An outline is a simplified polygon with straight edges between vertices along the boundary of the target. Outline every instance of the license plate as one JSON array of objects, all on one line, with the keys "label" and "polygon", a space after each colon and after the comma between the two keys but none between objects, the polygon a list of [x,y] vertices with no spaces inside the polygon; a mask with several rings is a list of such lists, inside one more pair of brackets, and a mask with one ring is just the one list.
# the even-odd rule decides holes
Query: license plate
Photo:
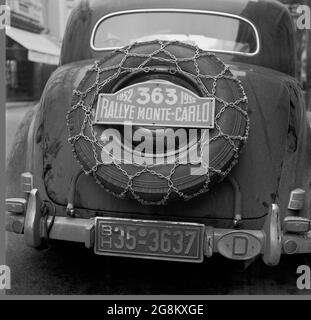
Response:
[{"label": "license plate", "polygon": [[158,221],[97,217],[95,221],[95,245],[94,249],[96,254],[105,255],[144,258],[148,259],[169,260],[187,262],[203,262],[203,248],[204,224],[176,222]]}]

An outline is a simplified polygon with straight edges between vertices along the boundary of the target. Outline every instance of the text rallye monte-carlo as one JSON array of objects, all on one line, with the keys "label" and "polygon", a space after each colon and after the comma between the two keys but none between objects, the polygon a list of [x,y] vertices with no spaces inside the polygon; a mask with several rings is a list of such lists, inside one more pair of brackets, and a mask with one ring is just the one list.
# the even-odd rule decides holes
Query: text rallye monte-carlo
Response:
[{"label": "text rallye monte-carlo", "polygon": [[96,1],[82,1],[70,16],[63,42],[59,66],[49,79],[39,103],[26,117],[19,129],[8,163],[7,172],[6,230],[23,235],[27,245],[39,249],[50,239],[83,243],[97,254],[105,255],[190,262],[200,262],[216,253],[235,260],[246,261],[261,256],[267,265],[277,265],[282,254],[311,253],[311,130],[308,122],[303,93],[296,78],[296,62],[294,27],[289,13],[283,5],[273,1],[152,0]]}]

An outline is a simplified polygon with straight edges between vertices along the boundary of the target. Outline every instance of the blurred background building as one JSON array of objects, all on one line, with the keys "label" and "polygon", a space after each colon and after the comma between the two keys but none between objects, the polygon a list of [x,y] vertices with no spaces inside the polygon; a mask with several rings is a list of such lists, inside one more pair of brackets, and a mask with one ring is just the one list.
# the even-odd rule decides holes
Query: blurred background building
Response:
[{"label": "blurred background building", "polygon": [[[7,94],[7,101],[34,101],[39,99],[46,82],[52,71],[58,66],[61,44],[68,18],[73,8],[77,5],[80,0],[6,0],[11,9],[11,28],[6,30],[6,72]],[[297,49],[297,54],[298,58],[297,63],[298,77],[304,85],[306,94],[307,101],[310,101],[309,106],[311,108],[311,30],[300,30],[296,29]],[[288,6],[295,21],[297,17],[296,9],[299,4],[305,4],[311,6],[311,0],[278,0]]]},{"label": "blurred background building", "polygon": [[298,5],[308,5],[311,9],[311,0],[278,0],[288,7],[293,19],[294,23],[296,27],[296,35],[297,67],[297,77],[300,81],[304,90],[306,100],[307,108],[311,111],[311,30],[305,29],[301,30],[297,28],[297,20],[300,15],[297,11]]},{"label": "blurred background building", "polygon": [[51,73],[58,67],[61,43],[68,17],[74,7],[80,0],[7,0],[7,4],[11,10],[11,28],[6,29],[6,73],[7,101],[34,101],[39,99],[46,82]]}]

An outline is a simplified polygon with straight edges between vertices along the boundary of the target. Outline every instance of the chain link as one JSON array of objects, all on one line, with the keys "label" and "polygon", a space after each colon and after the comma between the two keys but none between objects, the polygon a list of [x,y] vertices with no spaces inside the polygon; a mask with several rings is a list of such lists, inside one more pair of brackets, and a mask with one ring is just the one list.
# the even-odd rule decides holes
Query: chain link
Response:
[{"label": "chain link", "polygon": [[[229,67],[212,53],[204,51],[195,46],[195,53],[192,57],[186,58],[178,58],[166,48],[170,45],[179,42],[169,41],[157,41],[159,48],[149,54],[139,54],[131,51],[138,43],[134,43],[124,48],[114,50],[124,55],[119,64],[103,68],[100,67],[100,61],[96,61],[91,69],[96,75],[94,83],[83,92],[74,89],[73,96],[78,97],[78,102],[72,105],[67,114],[67,123],[69,128],[71,114],[79,109],[84,110],[84,117],[80,131],[78,134],[71,136],[69,131],[69,141],[72,146],[75,157],[80,162],[76,152],[75,145],[79,139],[83,139],[91,145],[94,158],[95,164],[89,171],[81,165],[86,174],[92,174],[96,182],[108,192],[119,198],[123,199],[129,194],[143,205],[165,205],[174,192],[177,196],[186,201],[205,193],[209,190],[210,178],[211,173],[217,174],[221,180],[225,178],[236,164],[238,160],[239,152],[239,148],[236,146],[235,141],[246,141],[249,134],[250,122],[246,106],[248,101],[247,97],[240,81],[231,74]],[[122,166],[122,161],[109,154],[112,163],[127,179],[127,183],[122,192],[118,193],[111,191],[103,182],[99,180],[97,172],[99,167],[107,165],[98,159],[98,153],[97,149],[102,149],[94,131],[92,123],[92,113],[96,99],[102,88],[123,74],[131,72],[143,71],[147,73],[152,69],[146,65],[152,61],[164,62],[171,65],[170,70],[173,74],[179,73],[186,76],[190,77],[196,81],[206,96],[214,98],[222,107],[215,116],[215,129],[219,132],[208,141],[206,141],[204,133],[198,142],[201,152],[201,163],[206,170],[204,183],[200,190],[192,194],[186,194],[179,190],[175,185],[173,179],[176,170],[180,164],[178,156],[167,177],[161,173],[156,171],[157,165],[144,165],[131,163],[141,169],[134,174],[130,175]],[[202,162],[203,149],[207,143],[220,139],[225,139],[231,147],[233,152],[233,160],[225,171],[208,166]],[[135,190],[133,186],[135,179],[145,173],[152,175],[167,182],[167,193],[158,201],[152,201],[143,199]],[[246,124],[244,135],[240,135],[234,136],[226,134],[222,131],[219,121],[228,108],[233,108],[244,117]],[[217,85],[219,79],[225,79],[235,82],[240,92],[241,97],[234,101],[226,101],[217,96]],[[202,74],[199,66],[198,59],[210,59],[212,58],[222,65],[222,70],[218,75]],[[146,59],[137,67],[124,66],[128,59],[135,57]],[[195,73],[191,73],[182,69],[180,64],[185,62],[193,62]],[[101,82],[101,73],[113,71],[115,72]],[[205,79],[212,80],[212,88],[210,92],[204,83]],[[92,97],[86,106],[85,100],[92,91]],[[86,127],[90,129],[91,137],[85,134]],[[165,57],[157,55],[164,53]]]}]

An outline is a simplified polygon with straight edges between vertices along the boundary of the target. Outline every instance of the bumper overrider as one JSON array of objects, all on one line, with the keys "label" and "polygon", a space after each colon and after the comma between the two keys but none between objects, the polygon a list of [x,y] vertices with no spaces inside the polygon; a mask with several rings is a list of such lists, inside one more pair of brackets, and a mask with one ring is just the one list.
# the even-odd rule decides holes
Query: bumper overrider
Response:
[{"label": "bumper overrider", "polygon": [[[277,204],[271,205],[262,230],[230,229],[215,228],[210,226],[204,226],[203,239],[203,246],[202,248],[204,257],[211,257],[214,253],[218,253],[230,259],[244,261],[252,259],[258,256],[262,257],[265,264],[273,266],[277,265],[280,260],[281,254],[311,253],[311,230],[310,220],[298,217],[285,219],[282,224],[286,223],[294,226],[295,232],[282,231],[281,225],[279,208]],[[33,189],[29,194],[28,202],[18,198],[18,205],[13,205],[14,210],[6,210],[6,231],[13,232],[19,234],[24,234],[26,244],[31,247],[40,247],[45,238],[75,242],[84,243],[87,248],[93,248],[95,244],[95,219],[86,219],[55,216],[43,216],[41,208],[42,202],[37,189]],[[7,202],[12,204],[6,207],[12,208],[13,199],[7,199]],[[52,226],[49,231],[47,226]],[[26,214],[21,214],[24,210]]]}]

